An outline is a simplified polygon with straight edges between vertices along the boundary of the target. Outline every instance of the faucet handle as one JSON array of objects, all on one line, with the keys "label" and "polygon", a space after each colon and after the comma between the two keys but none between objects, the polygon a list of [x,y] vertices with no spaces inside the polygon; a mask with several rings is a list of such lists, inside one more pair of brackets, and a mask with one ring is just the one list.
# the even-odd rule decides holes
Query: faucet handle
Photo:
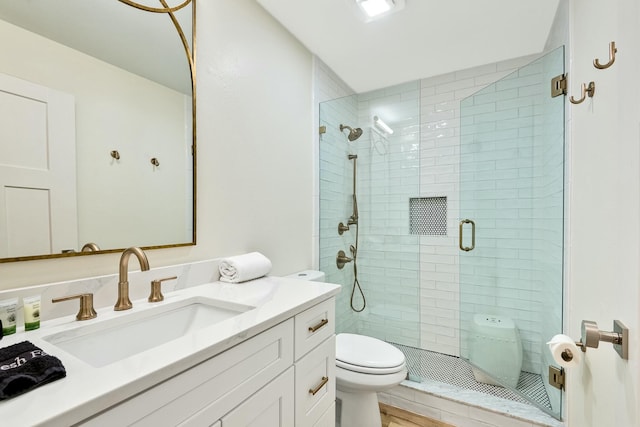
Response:
[{"label": "faucet handle", "polygon": [[93,303],[93,293],[85,293],[56,298],[52,299],[52,303],[56,303],[69,300],[76,299],[80,299],[80,307],[76,317],[77,320],[88,320],[97,317],[97,313],[94,308]]},{"label": "faucet handle", "polygon": [[156,302],[163,301],[164,297],[161,291],[161,282],[169,280],[177,279],[177,276],[174,276],[165,278],[161,279],[158,279],[151,281],[151,292],[148,298],[148,302]]}]

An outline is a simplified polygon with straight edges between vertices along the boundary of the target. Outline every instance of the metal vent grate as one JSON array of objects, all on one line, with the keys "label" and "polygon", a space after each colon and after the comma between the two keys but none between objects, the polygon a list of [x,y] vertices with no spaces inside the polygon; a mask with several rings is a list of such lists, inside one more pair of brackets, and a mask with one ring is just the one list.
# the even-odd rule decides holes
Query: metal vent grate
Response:
[{"label": "metal vent grate", "polygon": [[425,198],[410,198],[410,233],[422,235],[447,236],[447,197],[427,197]]}]

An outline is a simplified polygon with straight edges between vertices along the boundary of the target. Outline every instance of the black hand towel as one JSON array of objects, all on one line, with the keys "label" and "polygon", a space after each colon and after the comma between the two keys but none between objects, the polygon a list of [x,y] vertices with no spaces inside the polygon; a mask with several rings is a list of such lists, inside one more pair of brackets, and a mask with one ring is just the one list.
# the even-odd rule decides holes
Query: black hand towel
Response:
[{"label": "black hand towel", "polygon": [[36,388],[44,384],[57,380],[66,376],[66,371],[60,360],[53,356],[49,355],[28,341],[24,341],[7,347],[0,348],[0,400],[8,399]]}]

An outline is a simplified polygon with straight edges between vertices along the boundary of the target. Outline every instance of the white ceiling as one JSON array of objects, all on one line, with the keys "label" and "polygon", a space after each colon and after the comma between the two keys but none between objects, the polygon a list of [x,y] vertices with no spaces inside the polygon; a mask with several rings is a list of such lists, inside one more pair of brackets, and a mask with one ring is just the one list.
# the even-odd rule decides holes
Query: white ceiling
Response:
[{"label": "white ceiling", "polygon": [[304,45],[330,67],[354,90],[358,93],[498,61],[543,52],[559,0],[406,0],[405,10],[366,24],[356,17],[350,0],[256,0]]}]

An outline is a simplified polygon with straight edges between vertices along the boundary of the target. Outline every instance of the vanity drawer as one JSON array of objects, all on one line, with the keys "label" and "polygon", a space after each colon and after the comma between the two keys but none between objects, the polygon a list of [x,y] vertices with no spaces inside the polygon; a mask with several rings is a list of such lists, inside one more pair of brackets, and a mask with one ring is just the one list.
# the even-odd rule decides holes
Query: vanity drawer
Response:
[{"label": "vanity drawer", "polygon": [[294,336],[295,354],[295,360],[299,359],[323,341],[334,334],[335,328],[335,298],[331,298],[314,306],[295,316]]},{"label": "vanity drawer", "polygon": [[91,426],[133,425],[140,426],[180,425],[197,426],[208,426],[242,402],[282,372],[293,363],[293,321],[290,319],[218,355],[199,364],[120,404],[105,411],[81,424]]},{"label": "vanity drawer", "polygon": [[296,416],[296,427],[313,426],[334,403],[336,398],[335,361],[335,334],[326,340],[295,364]]}]

